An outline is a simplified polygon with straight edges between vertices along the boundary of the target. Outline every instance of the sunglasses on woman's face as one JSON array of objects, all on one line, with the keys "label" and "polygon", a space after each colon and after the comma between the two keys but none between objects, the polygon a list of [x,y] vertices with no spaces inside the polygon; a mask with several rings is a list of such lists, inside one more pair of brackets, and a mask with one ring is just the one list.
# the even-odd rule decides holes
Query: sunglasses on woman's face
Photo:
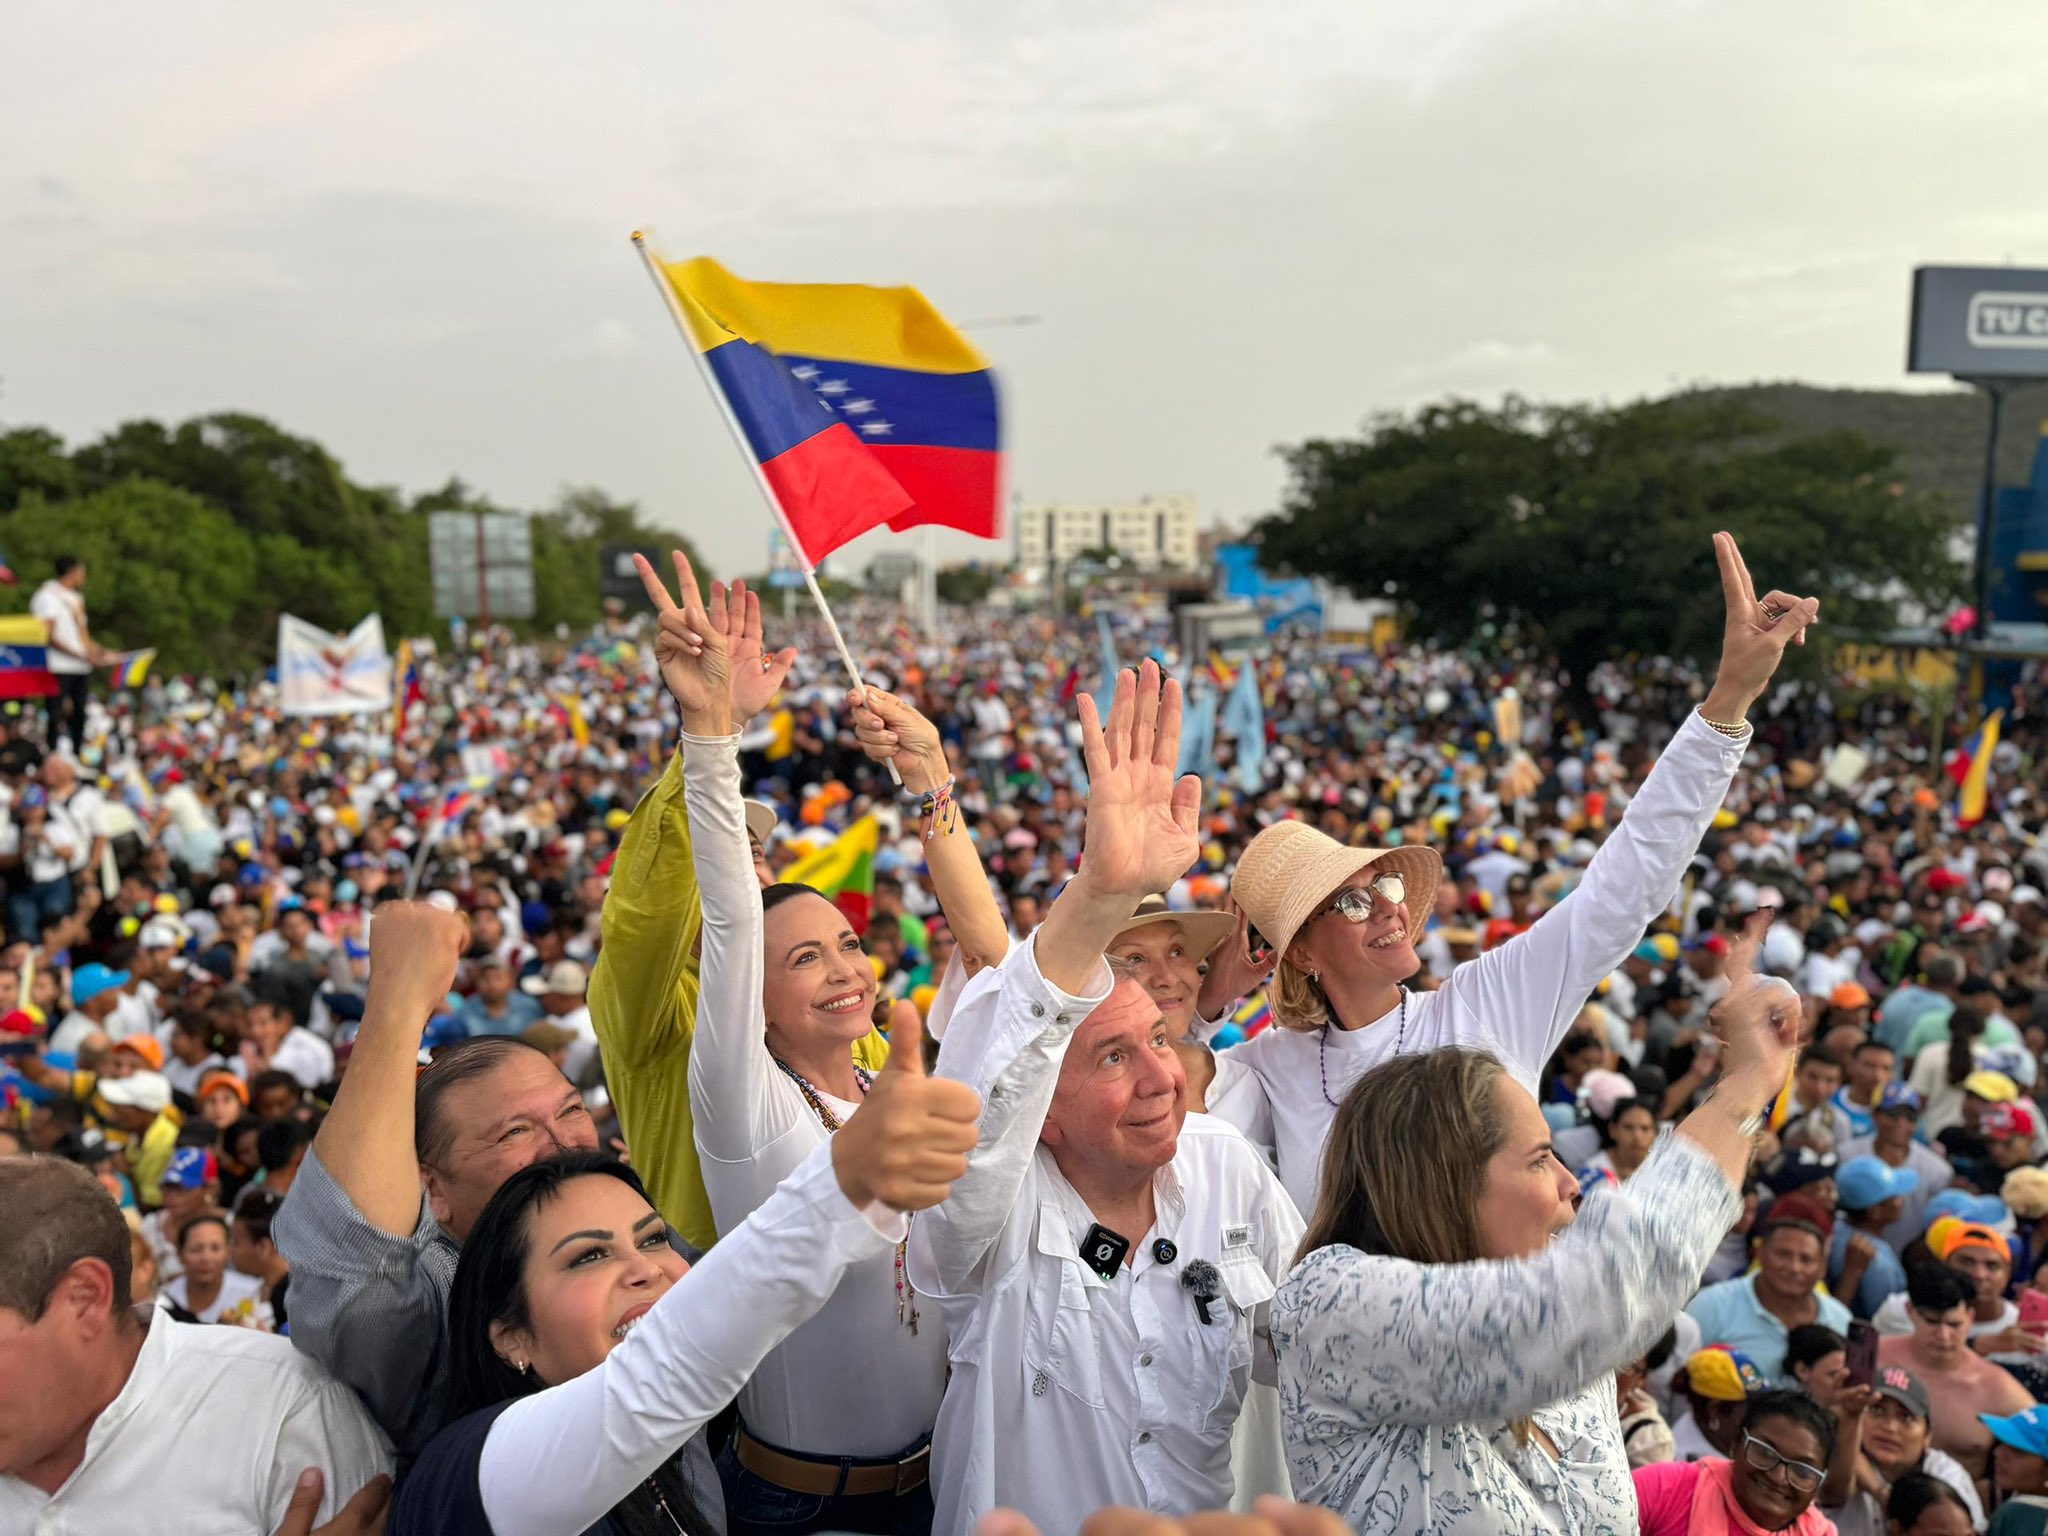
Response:
[{"label": "sunglasses on woman's face", "polygon": [[1405,879],[1399,874],[1387,873],[1362,886],[1349,886],[1340,891],[1317,916],[1333,912],[1341,913],[1350,923],[1365,923],[1381,905],[1390,908],[1397,907],[1405,900]]},{"label": "sunglasses on woman's face", "polygon": [[1787,1479],[1794,1488],[1802,1492],[1811,1492],[1819,1487],[1826,1475],[1823,1469],[1785,1456],[1774,1447],[1745,1431],[1743,1435],[1745,1461],[1752,1469],[1767,1474],[1782,1468]]}]

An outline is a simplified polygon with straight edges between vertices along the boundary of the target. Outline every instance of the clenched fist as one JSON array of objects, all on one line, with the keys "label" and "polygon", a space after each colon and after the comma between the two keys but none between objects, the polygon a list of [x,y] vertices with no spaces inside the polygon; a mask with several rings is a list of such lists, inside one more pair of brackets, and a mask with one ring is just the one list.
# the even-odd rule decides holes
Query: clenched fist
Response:
[{"label": "clenched fist", "polygon": [[459,960],[468,941],[468,923],[461,915],[424,902],[387,902],[376,909],[371,926],[368,1012],[418,1020],[422,1029],[453,984]]},{"label": "clenched fist", "polygon": [[939,1205],[967,1169],[967,1157],[979,1141],[980,1097],[964,1083],[926,1075],[921,1040],[908,1034],[893,1042],[886,1066],[875,1078],[860,1109],[832,1138],[834,1169],[843,1192],[857,1208],[877,1203],[905,1213]]}]

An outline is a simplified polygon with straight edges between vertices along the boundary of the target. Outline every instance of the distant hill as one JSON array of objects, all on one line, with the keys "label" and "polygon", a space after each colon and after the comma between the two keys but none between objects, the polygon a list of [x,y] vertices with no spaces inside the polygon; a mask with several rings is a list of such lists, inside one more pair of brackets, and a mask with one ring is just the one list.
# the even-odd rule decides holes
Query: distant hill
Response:
[{"label": "distant hill", "polygon": [[[1987,408],[1981,392],[1962,389],[1932,393],[1824,388],[1786,383],[1691,391],[1701,397],[1739,401],[1780,420],[1795,433],[1852,430],[1901,450],[1900,466],[1909,488],[1939,494],[1966,515],[1974,511],[1982,473]],[[2006,399],[1999,455],[2000,484],[2017,485],[2030,479],[2038,440],[2048,422],[2048,385],[2013,390]]]}]

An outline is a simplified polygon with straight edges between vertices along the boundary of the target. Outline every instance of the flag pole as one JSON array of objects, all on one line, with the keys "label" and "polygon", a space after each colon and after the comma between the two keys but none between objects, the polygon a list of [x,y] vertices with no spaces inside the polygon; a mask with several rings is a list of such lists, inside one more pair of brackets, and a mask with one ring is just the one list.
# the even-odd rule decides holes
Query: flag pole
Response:
[{"label": "flag pole", "polygon": [[[660,269],[648,245],[645,232],[636,230],[630,237],[654,285],[662,297],[682,340],[745,462],[750,466],[757,488],[796,556],[806,585],[826,625],[834,645],[855,690],[864,691],[865,681],[816,578],[814,565],[804,545],[789,522],[738,419],[691,332],[677,296]],[[893,761],[887,764],[891,779],[900,786],[902,779]]]}]

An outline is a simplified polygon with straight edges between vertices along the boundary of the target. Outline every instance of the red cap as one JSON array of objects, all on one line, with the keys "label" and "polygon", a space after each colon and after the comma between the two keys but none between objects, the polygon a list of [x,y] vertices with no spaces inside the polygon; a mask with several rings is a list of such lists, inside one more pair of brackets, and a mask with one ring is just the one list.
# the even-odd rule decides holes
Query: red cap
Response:
[{"label": "red cap", "polygon": [[1988,1140],[2033,1139],[2037,1128],[2037,1117],[2031,1106],[2023,1102],[1992,1103],[1983,1113],[1979,1123],[1981,1132]]}]

